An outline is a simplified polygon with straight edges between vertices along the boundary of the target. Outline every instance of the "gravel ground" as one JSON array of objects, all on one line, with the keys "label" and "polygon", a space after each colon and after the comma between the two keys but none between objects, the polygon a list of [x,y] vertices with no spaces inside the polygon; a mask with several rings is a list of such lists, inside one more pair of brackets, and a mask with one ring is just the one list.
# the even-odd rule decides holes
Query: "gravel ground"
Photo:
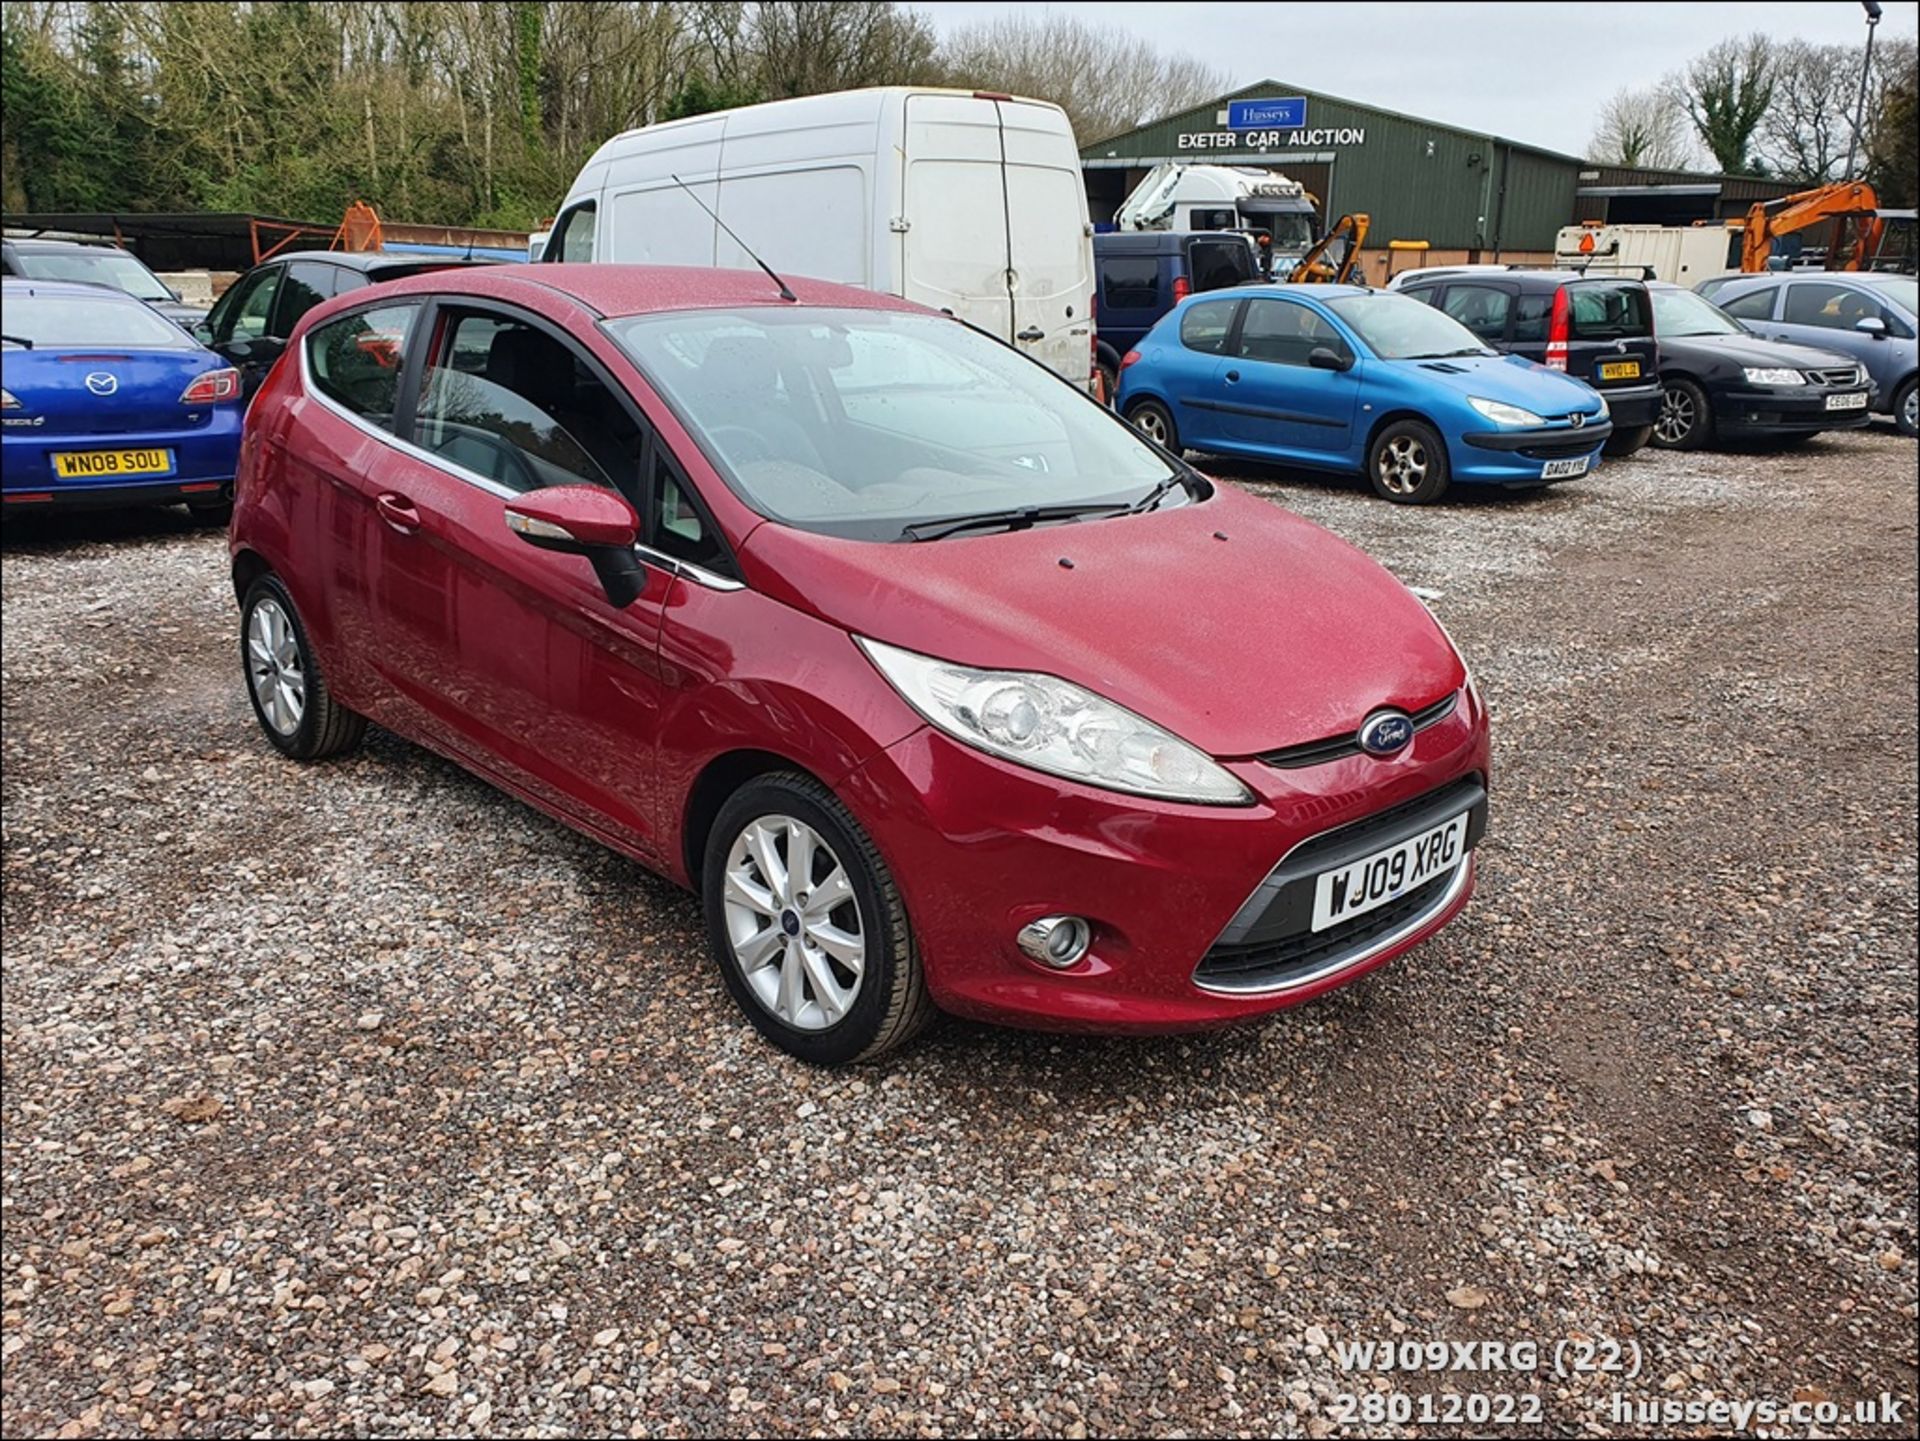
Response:
[{"label": "gravel ground", "polygon": [[[222,541],[165,512],[12,530],[4,554],[4,1426],[7,1434],[1381,1434],[1380,1423],[1337,1425],[1341,1394],[1540,1396],[1545,1433],[1639,1434],[1608,1401],[1903,1397],[1912,1434],[1916,1340],[1915,447],[1882,430],[1768,455],[1644,456],[1542,495],[1404,512],[1339,481],[1220,468],[1360,543],[1423,589],[1474,662],[1495,715],[1495,811],[1476,904],[1435,943],[1336,996],[1251,1027],[1182,1040],[1072,1040],[948,1023],[905,1052],[850,1074],[812,1072],[755,1040],[710,969],[692,900],[423,752],[376,731],[358,756],[312,770],[282,762],[257,734],[240,686]],[[1537,1342],[1538,1372],[1368,1376],[1341,1369],[1337,1343],[1373,1339]],[[1639,1374],[1554,1375],[1554,1342],[1617,1340]]]}]

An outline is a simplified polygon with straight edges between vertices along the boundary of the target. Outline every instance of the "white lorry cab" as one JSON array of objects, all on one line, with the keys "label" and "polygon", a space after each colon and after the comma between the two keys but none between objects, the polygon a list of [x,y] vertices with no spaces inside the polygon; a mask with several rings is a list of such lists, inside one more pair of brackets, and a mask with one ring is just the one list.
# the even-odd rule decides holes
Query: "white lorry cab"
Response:
[{"label": "white lorry cab", "polygon": [[1283,279],[1319,235],[1315,200],[1302,184],[1276,172],[1260,168],[1163,162],[1145,175],[1115,213],[1115,224],[1120,231],[1165,230],[1189,231],[1243,229],[1268,235],[1274,279]]},{"label": "white lorry cab", "polygon": [[622,133],[603,144],[584,165],[556,219],[541,259],[755,269],[747,247],[777,273],[858,285],[944,310],[1010,343],[1082,387],[1091,385],[1094,279],[1088,209],[1070,122],[1057,105],[994,94],[892,87],[818,95],[722,111]]}]

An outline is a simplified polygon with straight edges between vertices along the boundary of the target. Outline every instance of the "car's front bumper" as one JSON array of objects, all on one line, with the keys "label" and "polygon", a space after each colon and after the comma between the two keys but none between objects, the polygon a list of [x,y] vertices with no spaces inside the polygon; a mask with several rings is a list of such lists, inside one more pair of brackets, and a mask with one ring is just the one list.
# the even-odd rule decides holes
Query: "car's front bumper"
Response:
[{"label": "car's front bumper", "polygon": [[[1601,448],[1613,432],[1613,422],[1603,420],[1577,428],[1565,423],[1547,426],[1464,432],[1451,457],[1454,481],[1512,486],[1535,486],[1588,474],[1598,466]],[[1585,457],[1589,464],[1579,475],[1547,477],[1550,465]]]},{"label": "car's front bumper", "polygon": [[[1465,906],[1473,885],[1471,851],[1415,909],[1359,934],[1369,915],[1319,934],[1315,954],[1247,966],[1241,954],[1230,978],[1212,964],[1238,922],[1261,942],[1287,941],[1274,930],[1304,927],[1310,918],[1272,920],[1259,898],[1285,857],[1346,828],[1488,772],[1485,710],[1469,686],[1450,715],[1420,731],[1406,750],[1387,760],[1358,755],[1292,770],[1252,760],[1227,763],[1260,798],[1253,806],[1225,807],[1169,804],[1094,790],[1011,766],[925,727],[873,758],[844,782],[843,793],[884,854],[905,900],[934,999],[945,1010],[978,1019],[1050,1029],[1113,1032],[1168,1032],[1224,1025],[1308,1000],[1380,966],[1435,933]],[[1070,969],[1054,971],[1021,953],[1015,939],[1022,926],[1049,915],[1075,915],[1090,921],[1094,940],[1086,958]],[[1366,836],[1383,847],[1399,839],[1390,826]]]},{"label": "car's front bumper", "polygon": [[[1712,394],[1715,424],[1723,435],[1809,432],[1863,427],[1870,422],[1875,398],[1871,387],[1862,385],[1835,389],[1812,387],[1787,389],[1745,388],[1721,390]],[[1827,397],[1840,394],[1862,394],[1866,403],[1852,410],[1827,410]]]}]

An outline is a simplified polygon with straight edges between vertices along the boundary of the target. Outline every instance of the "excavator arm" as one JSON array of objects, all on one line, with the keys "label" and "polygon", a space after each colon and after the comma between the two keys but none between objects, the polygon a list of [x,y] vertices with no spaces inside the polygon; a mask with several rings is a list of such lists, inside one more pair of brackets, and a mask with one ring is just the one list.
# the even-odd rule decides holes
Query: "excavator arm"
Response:
[{"label": "excavator arm", "polygon": [[1867,268],[1879,247],[1885,223],[1877,214],[1878,199],[1871,185],[1848,181],[1753,204],[1749,212],[1743,236],[1741,270],[1748,273],[1765,271],[1776,238],[1828,222],[1837,222],[1841,230],[1828,259],[1828,269],[1853,271]]},{"label": "excavator arm", "polygon": [[[1289,279],[1294,283],[1351,283],[1360,263],[1360,255],[1370,227],[1370,216],[1365,213],[1345,214],[1300,257]],[[1347,242],[1344,248],[1335,252],[1335,244],[1344,237]]]}]

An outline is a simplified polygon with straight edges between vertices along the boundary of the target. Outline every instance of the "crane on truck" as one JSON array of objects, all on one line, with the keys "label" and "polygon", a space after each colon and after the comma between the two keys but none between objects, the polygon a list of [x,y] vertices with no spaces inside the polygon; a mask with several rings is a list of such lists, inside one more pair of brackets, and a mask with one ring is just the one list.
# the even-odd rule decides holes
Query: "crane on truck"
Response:
[{"label": "crane on truck", "polygon": [[1242,230],[1270,238],[1265,246],[1275,278],[1282,278],[1315,239],[1318,205],[1303,185],[1275,172],[1260,168],[1164,162],[1148,172],[1115,213],[1116,227],[1122,231],[1167,230]]},{"label": "crane on truck", "polygon": [[1749,211],[1742,240],[1741,271],[1749,273],[1767,271],[1776,239],[1831,222],[1838,226],[1837,242],[1827,250],[1826,269],[1853,271],[1869,268],[1880,248],[1885,229],[1874,188],[1862,182],[1841,182],[1754,204]]}]

